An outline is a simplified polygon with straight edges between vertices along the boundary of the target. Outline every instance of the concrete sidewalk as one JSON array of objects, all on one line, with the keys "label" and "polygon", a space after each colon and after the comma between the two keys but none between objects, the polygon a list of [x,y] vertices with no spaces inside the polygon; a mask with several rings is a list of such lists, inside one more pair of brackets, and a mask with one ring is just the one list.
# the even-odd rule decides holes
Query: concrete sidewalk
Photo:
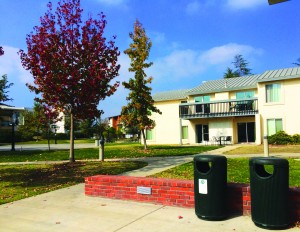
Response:
[{"label": "concrete sidewalk", "polygon": [[[133,232],[137,231],[150,232],[197,232],[201,231],[206,232],[228,232],[236,231],[241,232],[266,231],[255,226],[250,217],[242,216],[232,218],[222,221],[205,221],[197,218],[193,209],[182,208],[126,201],[115,200],[93,197],[88,197],[84,195],[84,184],[74,186],[33,197],[0,206],[0,219],[1,231],[8,232],[31,232],[58,231],[87,232],[91,231],[108,232]],[[300,231],[296,227],[286,231]]]},{"label": "concrete sidewalk", "polygon": [[[27,150],[48,150],[48,144],[17,144],[15,145],[15,149],[16,151]],[[51,150],[61,150],[70,149],[70,144],[51,144],[50,147]],[[88,148],[94,148],[96,147],[94,143],[80,143],[78,144],[74,144],[75,149]],[[0,151],[10,151],[11,149],[11,145],[4,145],[0,146]]]},{"label": "concrete sidewalk", "polygon": [[[206,232],[253,231],[267,231],[255,226],[250,217],[244,216],[238,216],[222,221],[205,221],[197,218],[193,209],[173,207],[129,201],[124,201],[93,197],[84,196],[84,184],[79,184],[74,186],[54,191],[18,201],[2,205],[0,205],[0,231],[9,232],[30,232],[59,231],[86,232],[90,231],[109,232],[131,232],[135,231],[150,232],[195,232],[202,231]],[[139,158],[134,160],[148,161],[148,166],[141,169],[121,174],[123,175],[144,177],[193,160],[193,156],[179,156],[177,157],[167,157]],[[221,154],[225,148],[208,152],[212,154]],[[299,228],[292,228],[285,231],[299,231]],[[232,145],[230,149],[235,148]]]}]

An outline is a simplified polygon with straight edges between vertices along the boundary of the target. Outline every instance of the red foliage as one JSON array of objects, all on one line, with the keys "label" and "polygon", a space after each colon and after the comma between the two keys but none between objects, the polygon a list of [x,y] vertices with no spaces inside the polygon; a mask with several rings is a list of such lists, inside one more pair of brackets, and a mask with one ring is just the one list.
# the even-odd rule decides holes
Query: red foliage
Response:
[{"label": "red foliage", "polygon": [[118,82],[111,84],[112,79],[118,76],[118,72],[120,67],[117,63],[117,59],[120,53],[115,45],[114,39],[107,42],[103,35],[106,24],[105,16],[103,13],[99,14],[99,19],[88,18],[86,22],[82,22],[81,15],[83,11],[80,7],[80,0],[61,0],[58,4],[57,10],[53,13],[51,1],[48,5],[48,10],[44,16],[40,18],[41,25],[34,27],[34,31],[28,35],[26,40],[28,49],[27,53],[22,50],[19,52],[23,66],[26,70],[30,70],[34,78],[34,85],[27,84],[30,90],[41,96],[37,100],[51,109],[49,112],[53,111],[52,109],[74,115],[75,118],[82,119],[94,117],[99,115],[99,111],[97,108],[99,101],[114,93],[119,84]]}]

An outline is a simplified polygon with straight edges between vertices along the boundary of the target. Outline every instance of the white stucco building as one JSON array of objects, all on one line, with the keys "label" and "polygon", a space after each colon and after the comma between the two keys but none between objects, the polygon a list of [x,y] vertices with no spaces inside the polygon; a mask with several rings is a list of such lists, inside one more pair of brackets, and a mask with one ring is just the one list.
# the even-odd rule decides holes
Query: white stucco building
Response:
[{"label": "white stucco building", "polygon": [[158,93],[153,96],[156,106],[162,113],[161,115],[154,113],[151,117],[156,121],[156,125],[154,129],[147,131],[147,144],[203,144],[214,143],[221,138],[231,143],[252,143],[261,144],[265,134],[270,135],[282,130],[289,134],[300,134],[300,121],[298,120],[300,111],[300,67],[275,70],[267,71],[261,74],[245,76],[241,77],[208,81],[194,88],[186,90],[177,90]]}]

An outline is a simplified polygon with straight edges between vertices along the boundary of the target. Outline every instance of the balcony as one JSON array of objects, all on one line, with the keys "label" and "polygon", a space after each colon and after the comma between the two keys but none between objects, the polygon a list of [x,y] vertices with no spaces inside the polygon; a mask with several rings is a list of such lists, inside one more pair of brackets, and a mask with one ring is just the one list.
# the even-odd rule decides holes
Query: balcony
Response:
[{"label": "balcony", "polygon": [[225,117],[236,116],[253,116],[258,113],[258,102],[257,98],[253,98],[245,100],[231,100],[217,101],[206,103],[184,103],[179,105],[179,114],[180,118],[184,119],[205,118]]}]

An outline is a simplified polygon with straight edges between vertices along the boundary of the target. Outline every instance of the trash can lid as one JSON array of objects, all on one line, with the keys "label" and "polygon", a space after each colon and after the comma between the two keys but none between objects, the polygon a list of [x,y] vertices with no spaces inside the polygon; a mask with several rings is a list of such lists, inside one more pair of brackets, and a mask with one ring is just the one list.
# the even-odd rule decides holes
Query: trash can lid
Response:
[{"label": "trash can lid", "polygon": [[197,162],[197,161],[204,162],[214,162],[226,160],[228,159],[224,156],[218,155],[208,155],[202,154],[204,155],[198,155],[194,157],[194,161]]},{"label": "trash can lid", "polygon": [[285,158],[271,157],[253,157],[255,158],[250,158],[249,163],[250,166],[257,164],[264,165],[271,165],[283,167],[288,167],[289,165],[288,160],[284,159]]}]

